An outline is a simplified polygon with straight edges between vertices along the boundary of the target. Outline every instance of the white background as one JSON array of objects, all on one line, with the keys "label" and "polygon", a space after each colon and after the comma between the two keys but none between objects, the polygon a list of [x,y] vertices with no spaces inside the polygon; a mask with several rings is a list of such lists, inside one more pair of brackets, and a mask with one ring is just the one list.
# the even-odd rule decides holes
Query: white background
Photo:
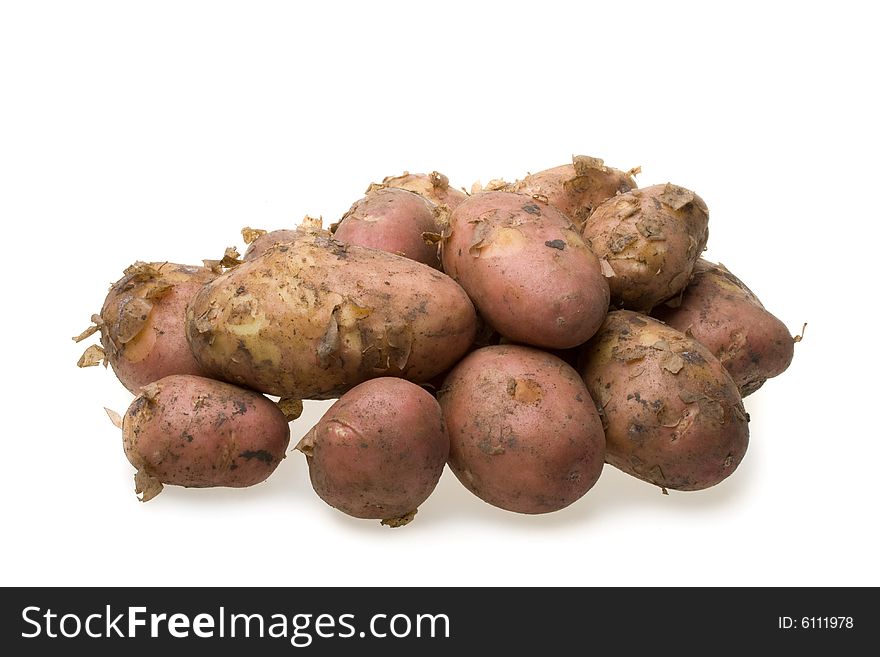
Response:
[{"label": "white background", "polygon": [[[0,210],[8,248],[3,259],[2,530],[0,584],[216,585],[515,585],[879,585],[877,523],[880,438],[877,423],[876,251],[877,241],[877,21],[863,11],[870,3],[738,3],[722,13],[706,3],[447,2],[443,3],[4,2],[0,14]],[[396,530],[349,518],[323,504],[310,489],[304,457],[293,451],[267,483],[247,490],[188,490],[171,487],[150,504],[138,503],[119,436],[101,407],[124,410],[131,398],[108,370],[73,366],[84,346],[72,342],[123,268],[136,259],[196,263],[240,242],[240,227],[289,227],[307,213],[335,221],[372,181],[403,171],[441,170],[458,186],[495,177],[511,178],[566,162],[573,152],[598,156],[619,169],[642,165],[641,185],[672,181],[700,192],[711,209],[709,257],[723,261],[795,332],[810,322],[790,370],[745,401],[751,416],[751,447],[737,473],[706,492],[663,494],[608,467],[594,489],[567,510],[542,517],[519,516],[489,507],[462,488],[448,471],[411,526]],[[292,427],[292,446],[327,407],[315,401]]]}]

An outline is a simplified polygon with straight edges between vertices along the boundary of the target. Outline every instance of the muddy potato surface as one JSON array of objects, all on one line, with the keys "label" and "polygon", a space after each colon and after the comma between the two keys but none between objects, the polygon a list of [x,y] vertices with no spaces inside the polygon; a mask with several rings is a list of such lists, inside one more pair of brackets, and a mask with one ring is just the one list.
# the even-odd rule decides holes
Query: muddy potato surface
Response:
[{"label": "muddy potato surface", "polygon": [[407,172],[399,176],[389,176],[384,179],[380,186],[404,189],[418,194],[438,205],[444,205],[451,210],[468,197],[464,191],[450,186],[448,178],[440,172],[434,171],[429,174],[417,173],[411,174]]},{"label": "muddy potato surface", "polygon": [[766,309],[754,293],[725,267],[700,259],[695,266],[693,278],[681,296],[655,308],[653,315],[673,327],[691,336],[709,348],[731,375],[744,397],[760,388],[766,380],[782,373],[791,364],[795,340],[785,325]]},{"label": "muddy potato surface", "polygon": [[[150,263],[138,262],[127,268],[123,277],[111,286],[99,315],[92,316],[95,326],[75,339],[84,339],[96,330],[100,331],[102,356],[125,387],[134,393],[142,386],[172,374],[204,374],[191,352],[185,336],[185,306],[205,284],[217,275],[207,268],[170,263]],[[97,353],[92,360],[85,358],[80,361],[81,366],[98,364]]]},{"label": "muddy potato surface", "polygon": [[462,484],[486,502],[506,510],[532,514],[551,512],[565,507],[581,497],[593,486],[601,474],[605,452],[605,441],[599,416],[586,388],[575,370],[558,358],[537,349],[513,345],[499,345],[482,348],[470,354],[451,371],[438,395],[450,437],[450,467]]},{"label": "muddy potato surface", "polygon": [[625,193],[637,188],[633,175],[638,172],[638,168],[625,172],[606,166],[601,159],[584,156],[574,156],[571,164],[567,164],[530,174],[523,179],[511,184],[508,190],[540,197],[544,197],[546,201],[566,214],[579,228],[583,226],[595,208],[605,201],[621,193]]},{"label": "muddy potato surface", "polygon": [[284,458],[289,441],[289,423],[277,405],[258,393],[207,378],[188,375],[172,375],[147,385],[129,407],[122,420],[123,444],[126,456],[138,472],[136,481],[145,501],[161,490],[161,483],[190,487],[247,487],[265,480]]},{"label": "muddy potato surface", "polygon": [[422,263],[374,249],[343,244],[320,232],[287,244],[277,245],[256,259],[241,264],[205,286],[188,307],[187,334],[194,354],[205,371],[218,378],[281,397],[326,399],[336,397],[364,380],[391,375],[423,382],[451,367],[471,345],[477,325],[474,308],[464,291],[452,279]]},{"label": "muddy potato surface", "polygon": [[612,306],[646,312],[661,302],[680,293],[688,283],[697,260],[705,248],[708,237],[708,210],[702,199],[691,191],[671,184],[647,187],[616,196],[597,207],[583,228],[583,237],[591,249],[600,259],[610,287]]},{"label": "muddy potato surface", "polygon": [[710,350],[695,340],[655,319],[629,311],[614,311],[609,314],[599,332],[583,349],[580,372],[602,416],[606,438],[606,459],[608,463],[634,476],[664,488],[683,490],[699,490],[715,485],[733,473],[743,458],[748,444],[748,421],[737,386]]},{"label": "muddy potato surface", "polygon": [[296,447],[307,456],[312,485],[318,495],[330,505],[351,516],[384,520],[384,524],[396,526],[407,523],[434,489],[443,471],[449,451],[449,441],[438,402],[420,386],[399,378],[384,377],[371,380],[358,385],[341,397]]}]

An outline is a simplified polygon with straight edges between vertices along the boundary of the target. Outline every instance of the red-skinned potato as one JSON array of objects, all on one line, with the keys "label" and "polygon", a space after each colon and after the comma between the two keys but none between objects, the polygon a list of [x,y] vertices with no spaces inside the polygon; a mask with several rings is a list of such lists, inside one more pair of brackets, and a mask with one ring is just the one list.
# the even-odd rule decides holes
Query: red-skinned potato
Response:
[{"label": "red-skinned potato", "polygon": [[131,464],[137,469],[136,490],[146,502],[160,492],[163,484],[191,487],[248,487],[263,481],[272,473],[283,458],[289,442],[289,422],[278,406],[258,393],[207,378],[188,375],[173,375],[145,386],[129,407],[121,421],[124,451]]},{"label": "red-skinned potato", "polygon": [[463,286],[485,320],[502,335],[513,341],[548,348],[570,348],[585,342],[598,328],[608,308],[609,292],[598,260],[588,248],[569,219],[553,206],[526,195],[500,191],[476,193],[456,207],[452,213],[442,241],[443,270]]},{"label": "red-skinned potato", "polygon": [[386,177],[381,184],[370,185],[368,192],[380,187],[399,188],[419,194],[436,205],[444,205],[451,210],[468,197],[464,191],[450,187],[448,177],[436,171],[429,174],[423,174],[419,173],[411,174],[407,172],[399,176]]},{"label": "red-skinned potato", "polygon": [[207,268],[169,263],[151,263],[137,262],[125,270],[123,278],[112,285],[99,315],[92,315],[93,325],[73,340],[80,341],[100,330],[101,347],[90,346],[78,364],[82,367],[96,365],[102,361],[110,365],[120,382],[133,393],[142,386],[172,374],[203,374],[188,345],[184,331],[186,305],[202,286],[215,278],[216,274]]},{"label": "red-skinned potato", "polygon": [[353,517],[383,520],[382,524],[394,527],[407,524],[434,489],[442,473],[449,451],[449,442],[438,403],[430,394],[417,385],[399,378],[383,377],[360,384],[343,395],[295,447],[306,455],[313,489],[326,503]]},{"label": "red-skinned potato", "polygon": [[702,199],[691,191],[671,184],[643,188],[616,196],[596,208],[583,228],[583,236],[590,248],[600,259],[610,287],[612,306],[647,312],[656,305],[680,293],[688,283],[697,259],[705,248],[708,237],[708,210]]},{"label": "red-skinned potato", "polygon": [[375,189],[353,204],[337,225],[331,227],[335,239],[344,243],[379,249],[415,260],[436,269],[440,269],[437,240],[442,229],[437,222],[436,206],[418,194],[402,189],[388,187]]},{"label": "red-skinned potato", "polygon": [[604,461],[605,443],[600,419],[586,388],[575,370],[558,358],[540,350],[516,345],[487,346],[471,353],[454,368],[445,381],[439,397],[450,440],[449,466],[462,484],[483,500],[502,509],[529,514],[547,513],[564,508],[584,495],[600,477]]},{"label": "red-skinned potato", "polygon": [[618,194],[638,188],[633,176],[639,172],[638,167],[626,172],[606,166],[601,159],[580,155],[572,157],[572,163],[533,173],[507,187],[509,190],[542,198],[565,214],[580,228],[586,221],[594,209],[602,203]]},{"label": "red-skinned potato", "polygon": [[466,352],[474,338],[477,317],[465,292],[449,277],[421,263],[378,250],[340,243],[324,232],[315,231],[288,244],[276,245],[257,258],[240,264],[202,288],[187,308],[187,335],[197,360],[212,376],[270,394],[297,399],[333,399],[362,381],[383,376],[400,376],[417,382],[426,381],[453,365]]},{"label": "red-skinned potato", "polygon": [[736,385],[721,364],[707,348],[695,340],[655,319],[630,311],[610,311],[598,334],[584,346],[579,370],[602,416],[606,438],[606,462],[628,473],[665,489],[698,490],[713,486],[732,474],[744,456],[748,443],[748,420]]},{"label": "red-skinned potato", "polygon": [[742,396],[746,396],[761,387],[766,380],[782,373],[791,364],[795,340],[785,325],[767,310],[753,292],[724,266],[700,259],[695,266],[693,277],[681,296],[655,308],[653,315],[667,324],[691,336],[704,345],[719,359],[740,389]]}]

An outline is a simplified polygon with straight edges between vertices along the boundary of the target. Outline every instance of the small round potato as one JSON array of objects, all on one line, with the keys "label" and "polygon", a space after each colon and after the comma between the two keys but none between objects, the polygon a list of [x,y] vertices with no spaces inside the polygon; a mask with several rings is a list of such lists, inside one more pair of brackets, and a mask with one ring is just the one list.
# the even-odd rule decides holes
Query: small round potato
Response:
[{"label": "small round potato", "polygon": [[450,187],[448,177],[434,170],[431,174],[411,173],[405,172],[401,175],[386,177],[380,185],[371,185],[369,191],[377,187],[399,188],[419,194],[436,205],[444,205],[452,210],[468,196],[464,191]]},{"label": "small round potato", "polygon": [[[74,339],[83,339],[96,330],[100,331],[103,357],[126,388],[135,393],[141,386],[173,374],[189,374],[202,375],[203,371],[192,354],[185,335],[185,311],[188,303],[204,285],[215,278],[216,274],[207,268],[169,263],[151,263],[137,262],[125,270],[124,277],[112,285],[99,315],[92,316],[95,326]],[[81,366],[98,364],[99,359],[84,359],[80,361]]]},{"label": "small round potato", "polygon": [[672,327],[686,333],[709,348],[731,375],[740,389],[742,396],[747,396],[762,386],[767,379],[781,374],[791,364],[795,340],[785,325],[767,310],[750,289],[721,264],[717,265],[702,259],[696,263],[693,278],[681,296],[655,308],[653,315]]},{"label": "small round potato", "polygon": [[248,247],[242,259],[244,261],[249,261],[258,257],[270,249],[280,244],[286,244],[294,241],[297,237],[303,234],[296,229],[280,229],[253,236],[253,239],[248,243]]},{"label": "small round potato", "polygon": [[260,394],[225,383],[192,375],[173,375],[145,386],[129,407],[122,421],[123,445],[127,458],[137,470],[136,485],[145,502],[159,492],[163,483],[189,487],[247,487],[263,481],[272,473],[283,458],[289,442],[289,423],[278,406]]},{"label": "small round potato", "polygon": [[440,263],[436,239],[432,242],[426,241],[426,236],[435,235],[438,239],[441,229],[438,225],[435,214],[436,206],[418,194],[403,189],[391,188],[379,188],[370,192],[363,198],[354,203],[335,228],[333,235],[340,242],[378,249],[406,257],[439,269]]},{"label": "small round potato", "polygon": [[311,481],[315,491],[326,503],[353,517],[382,520],[385,525],[398,526],[408,523],[436,486],[444,468],[449,450],[449,442],[438,403],[431,395],[419,386],[399,378],[384,377],[371,380],[354,387],[337,401],[296,447],[307,456]]},{"label": "small round potato", "polygon": [[608,308],[609,292],[597,258],[588,248],[569,219],[553,206],[525,195],[501,191],[490,191],[472,195],[453,211],[443,237],[442,256],[444,271],[460,283],[474,302],[483,318],[502,335],[512,341],[547,348],[570,348],[581,344],[591,337],[599,327]]},{"label": "small round potato", "polygon": [[510,185],[509,190],[542,198],[568,216],[578,228],[582,227],[595,208],[608,199],[618,194],[630,191],[638,187],[632,176],[638,172],[638,168],[625,172],[606,166],[601,159],[581,155],[573,157],[572,163],[533,173]]},{"label": "small round potato", "polygon": [[748,443],[748,420],[737,387],[721,364],[706,347],[695,340],[655,319],[630,311],[610,312],[600,331],[584,348],[580,369],[585,382],[602,415],[607,443],[606,458],[608,463],[632,475],[661,487],[682,490],[699,490],[713,486],[732,474],[744,456]]},{"label": "small round potato", "polygon": [[708,237],[708,210],[702,199],[691,191],[671,184],[648,187],[616,196],[596,208],[583,229],[583,236],[592,250],[600,259],[610,287],[612,305],[647,313],[656,305],[680,293],[688,283],[697,259],[705,248]]},{"label": "small round potato", "polygon": [[473,352],[460,362],[447,377],[439,396],[450,439],[449,465],[461,483],[484,501],[506,510],[530,514],[546,513],[564,508],[584,495],[597,481],[602,471],[605,454],[605,441],[599,416],[586,388],[575,370],[558,358],[540,350],[516,345],[487,346]]}]

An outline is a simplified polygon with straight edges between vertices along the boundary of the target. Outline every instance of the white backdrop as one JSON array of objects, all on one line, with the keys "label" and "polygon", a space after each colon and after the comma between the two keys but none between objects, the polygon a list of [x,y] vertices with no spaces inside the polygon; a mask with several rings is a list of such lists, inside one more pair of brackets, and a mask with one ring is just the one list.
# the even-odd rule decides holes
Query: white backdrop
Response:
[{"label": "white backdrop", "polygon": [[[446,2],[397,3],[177,2],[4,3],[0,12],[0,210],[7,239],[3,293],[4,422],[0,502],[4,513],[0,584],[337,585],[341,584],[466,585],[879,585],[876,538],[880,452],[873,370],[877,365],[873,239],[878,239],[876,62],[880,59],[869,3],[740,3],[722,13],[705,3]],[[404,171],[441,170],[458,186],[496,177],[513,178],[567,161],[573,152],[596,156],[621,169],[642,165],[641,185],[670,181],[696,190],[711,207],[709,256],[731,267],[794,332],[810,322],[790,370],[745,401],[752,418],[750,450],[735,476],[710,491],[669,495],[607,467],[595,489],[569,509],[543,517],[520,516],[489,507],[462,488],[448,470],[412,525],[396,530],[349,518],[324,505],[311,490],[303,456],[293,451],[267,483],[247,490],[185,490],[171,487],[148,505],[137,502],[119,435],[101,408],[125,409],[131,398],[108,370],[73,366],[83,348],[70,340],[99,308],[108,285],[135,259],[197,263],[240,241],[240,227],[289,227],[307,213],[335,221],[373,180]],[[328,404],[312,402],[292,428],[292,446]]]}]

